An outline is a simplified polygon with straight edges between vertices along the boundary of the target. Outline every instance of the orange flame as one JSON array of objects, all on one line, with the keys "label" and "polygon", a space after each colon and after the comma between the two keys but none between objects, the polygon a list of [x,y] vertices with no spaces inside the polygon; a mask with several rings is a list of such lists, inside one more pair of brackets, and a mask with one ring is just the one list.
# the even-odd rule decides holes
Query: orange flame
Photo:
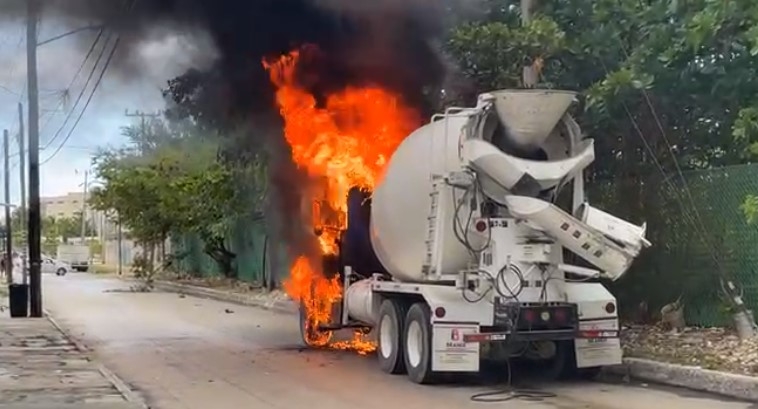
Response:
[{"label": "orange flame", "polygon": [[[296,50],[277,59],[264,60],[263,64],[276,88],[276,100],[285,123],[284,134],[291,148],[294,162],[311,176],[324,181],[323,197],[313,197],[312,221],[323,255],[329,255],[338,253],[337,239],[346,227],[347,195],[352,187],[373,190],[389,158],[401,142],[419,123],[416,111],[403,105],[399,96],[378,86],[350,87],[326,96],[324,107],[318,107],[315,96],[296,84],[295,73],[302,53]],[[296,260],[284,287],[286,292],[304,306],[308,319],[307,328],[313,329],[330,322],[331,306],[343,296],[338,278],[329,280],[303,256]],[[362,353],[375,349],[356,332],[356,338],[349,343],[333,343],[332,347],[340,349],[355,349]],[[331,335],[310,330],[307,341],[314,345],[327,345]]]}]

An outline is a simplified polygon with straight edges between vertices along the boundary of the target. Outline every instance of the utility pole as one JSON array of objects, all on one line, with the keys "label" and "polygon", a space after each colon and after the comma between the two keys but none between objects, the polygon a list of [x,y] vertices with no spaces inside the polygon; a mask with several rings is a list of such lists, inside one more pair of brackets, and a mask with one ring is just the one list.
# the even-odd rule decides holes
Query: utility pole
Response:
[{"label": "utility pole", "polygon": [[117,235],[118,235],[117,241],[118,245],[118,275],[121,276],[122,274],[122,223],[120,213],[117,213],[117,219],[118,225],[117,227],[118,231]]},{"label": "utility pole", "polygon": [[[19,133],[18,137],[20,161],[20,180],[21,208],[19,213],[20,219],[20,225],[23,230],[26,221],[26,215],[27,211],[26,204],[26,170],[25,145],[24,140],[25,136],[24,129],[23,104],[19,102],[18,106],[19,114]],[[22,284],[27,285],[28,281],[27,263],[28,251],[24,251],[21,259],[22,265]],[[24,236],[26,241],[28,244],[28,231]]]},{"label": "utility pole", "polygon": [[39,0],[27,0],[27,63],[28,103],[29,165],[29,197],[28,242],[30,262],[30,316],[36,318],[43,318],[41,286],[41,230],[39,162],[39,114],[37,64],[37,23],[39,4]]},{"label": "utility pole", "polygon": [[[5,259],[7,279],[8,286],[9,285],[13,284],[13,275],[12,238],[11,215],[11,207],[8,205],[5,206],[5,222],[6,226],[5,231],[5,247],[6,255]],[[9,137],[9,131],[6,129],[3,136],[4,152],[4,177],[5,199],[5,204],[10,204],[10,166]]]},{"label": "utility pole", "polygon": [[143,154],[146,152],[147,142],[146,138],[147,128],[147,122],[146,118],[156,118],[161,115],[157,113],[153,114],[148,114],[137,110],[133,113],[129,113],[128,108],[125,112],[125,117],[138,117],[141,119],[140,130],[140,138],[139,143],[140,153]]},{"label": "utility pole", "polygon": [[85,244],[86,228],[86,208],[88,188],[88,170],[85,170],[84,175],[83,199],[81,217],[82,215],[81,232],[81,244]]},{"label": "utility pole", "polygon": [[[528,65],[523,67],[523,84],[525,88],[534,88],[538,81],[538,75],[533,65]],[[521,10],[521,18],[522,26],[527,26],[531,21],[532,11],[536,0],[520,0]]]}]

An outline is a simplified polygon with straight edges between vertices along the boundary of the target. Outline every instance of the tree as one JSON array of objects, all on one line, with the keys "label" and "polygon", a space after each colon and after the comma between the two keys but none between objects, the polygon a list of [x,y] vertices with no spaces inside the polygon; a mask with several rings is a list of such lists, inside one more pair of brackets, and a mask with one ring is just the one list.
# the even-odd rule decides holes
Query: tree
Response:
[{"label": "tree", "polygon": [[[476,20],[463,22],[452,31],[447,46],[468,81],[468,86],[448,92],[455,100],[469,99],[480,91],[520,86],[521,65],[530,64],[542,74],[539,87],[578,90],[581,102],[574,113],[586,133],[595,137],[596,158],[588,186],[594,201],[626,219],[649,221],[651,241],[670,247],[679,243],[689,243],[692,237],[709,237],[698,222],[684,217],[696,213],[697,202],[686,194],[680,172],[750,162],[750,154],[758,150],[758,3],[746,0],[726,1],[698,0],[677,1],[663,0],[540,0],[533,23],[521,28],[518,3],[513,0],[488,0],[489,10]],[[650,288],[679,292],[682,277],[657,272],[661,261],[646,253],[632,279],[622,278],[622,304],[633,305],[651,295]],[[711,291],[731,275],[710,259],[716,272],[710,286],[703,286],[702,291]],[[719,253],[718,239],[686,244],[704,253]],[[756,217],[757,200],[749,197],[743,209],[748,217]],[[661,279],[670,279],[671,285],[661,285]],[[714,231],[722,227],[712,221]]]},{"label": "tree", "polygon": [[755,97],[758,86],[755,57],[758,53],[757,4],[749,1],[717,2],[705,0],[681,1],[640,1],[543,0],[540,4],[537,16],[527,27],[520,27],[516,1],[491,1],[490,11],[485,19],[465,23],[453,31],[448,46],[466,76],[472,79],[476,91],[518,86],[522,64],[535,64],[542,69],[542,86],[580,91],[585,110],[581,117],[585,130],[594,135],[605,135],[600,146],[598,175],[617,177],[619,172],[629,173],[629,169],[618,168],[624,161],[653,168],[634,128],[636,124],[669,170],[672,162],[660,128],[664,128],[669,144],[684,169],[744,162],[744,148],[758,141],[758,117]]},{"label": "tree", "polygon": [[147,248],[151,266],[154,256],[154,249],[163,243],[170,234],[193,235],[203,240],[205,252],[219,265],[220,272],[229,277],[236,277],[235,254],[228,245],[229,230],[245,210],[239,180],[245,180],[254,185],[252,198],[265,195],[265,162],[259,158],[244,166],[228,164],[222,161],[219,155],[218,134],[196,127],[185,121],[164,123],[156,120],[149,128],[150,132],[164,132],[159,138],[152,136],[148,139],[155,142],[148,145],[148,149],[103,152],[95,160],[97,176],[103,181],[103,187],[95,190],[91,202],[94,208],[105,211],[112,210],[116,212],[135,238]]},{"label": "tree", "polygon": [[176,224],[175,214],[171,214],[171,208],[164,206],[170,193],[166,167],[170,165],[160,161],[148,166],[140,166],[134,163],[131,156],[123,156],[113,152],[102,154],[95,158],[96,175],[103,181],[104,187],[93,189],[90,204],[94,209],[102,211],[115,211],[130,231],[130,235],[146,249],[152,269],[155,247],[167,238],[172,226]]}]

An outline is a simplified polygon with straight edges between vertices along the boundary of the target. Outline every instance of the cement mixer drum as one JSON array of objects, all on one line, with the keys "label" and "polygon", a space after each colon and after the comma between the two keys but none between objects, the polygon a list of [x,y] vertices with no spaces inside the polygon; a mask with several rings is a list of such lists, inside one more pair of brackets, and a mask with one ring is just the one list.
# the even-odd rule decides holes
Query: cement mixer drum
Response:
[{"label": "cement mixer drum", "polygon": [[[371,211],[371,244],[378,259],[390,274],[397,280],[420,282],[427,279],[424,271],[429,239],[428,235],[432,204],[432,200],[449,211],[437,232],[442,241],[437,243],[441,252],[440,270],[454,274],[475,262],[470,251],[455,236],[452,209],[457,208],[459,217],[466,223],[466,215],[470,213],[469,202],[455,206],[464,193],[445,185],[434,187],[434,176],[461,171],[472,165],[461,156],[462,145],[476,116],[481,114],[481,110],[470,109],[446,115],[418,129],[405,139],[392,156],[373,195]],[[563,91],[535,90],[506,90],[483,94],[479,101],[488,100],[487,106],[495,108],[487,114],[484,126],[478,128],[477,140],[498,154],[508,145],[524,149],[549,145],[554,130],[574,98],[574,93]],[[531,162],[513,157],[515,181]],[[559,155],[548,153],[548,159],[565,160],[566,146],[554,150]],[[548,178],[535,188],[542,191],[561,181]],[[492,139],[497,132],[507,142],[500,145]],[[486,151],[484,152],[482,166],[488,166]]]}]

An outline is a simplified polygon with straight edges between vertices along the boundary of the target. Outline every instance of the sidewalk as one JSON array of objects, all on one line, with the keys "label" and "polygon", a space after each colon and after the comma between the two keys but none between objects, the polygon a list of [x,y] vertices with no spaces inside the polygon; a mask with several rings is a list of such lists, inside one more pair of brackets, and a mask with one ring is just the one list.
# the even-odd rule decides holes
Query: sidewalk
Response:
[{"label": "sidewalk", "polygon": [[28,319],[9,319],[9,313],[6,309],[0,313],[0,409],[139,409],[145,407],[137,403],[129,402],[123,392],[122,383],[100,365],[93,361],[59,330],[52,321],[46,318]]}]

